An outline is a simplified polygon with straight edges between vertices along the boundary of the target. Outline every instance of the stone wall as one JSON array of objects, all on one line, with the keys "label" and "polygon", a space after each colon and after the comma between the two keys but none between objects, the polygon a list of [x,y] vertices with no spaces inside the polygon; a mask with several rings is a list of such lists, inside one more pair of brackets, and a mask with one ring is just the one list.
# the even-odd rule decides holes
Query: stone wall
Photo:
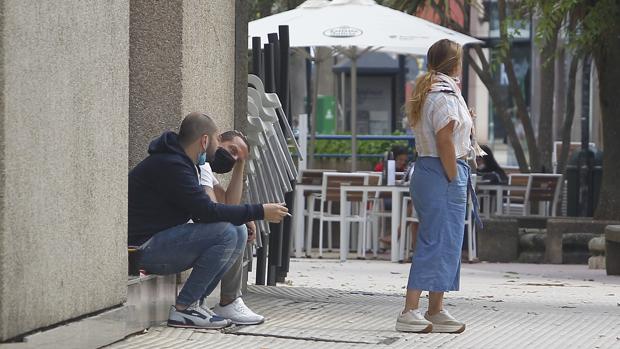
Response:
[{"label": "stone wall", "polygon": [[149,142],[166,130],[177,130],[183,116],[192,111],[203,111],[213,117],[222,130],[232,128],[234,119],[235,39],[235,1],[175,0],[154,2],[149,0],[130,0],[130,89],[129,168],[131,169],[146,156]]},{"label": "stone wall", "polygon": [[126,249],[127,207],[128,79],[129,6],[125,0],[89,1],[67,0],[61,1],[7,0],[0,4],[0,23],[2,42],[0,144],[0,341],[43,327],[120,304],[126,299],[127,282]]},{"label": "stone wall", "polygon": [[232,128],[235,99],[235,2],[198,0],[64,1],[0,1],[0,24],[2,64],[0,71],[2,117],[0,125],[0,342],[31,331],[122,304],[127,296],[127,171],[145,157],[148,143],[165,130],[176,130],[185,113],[195,110],[204,111],[213,116],[221,129]]}]

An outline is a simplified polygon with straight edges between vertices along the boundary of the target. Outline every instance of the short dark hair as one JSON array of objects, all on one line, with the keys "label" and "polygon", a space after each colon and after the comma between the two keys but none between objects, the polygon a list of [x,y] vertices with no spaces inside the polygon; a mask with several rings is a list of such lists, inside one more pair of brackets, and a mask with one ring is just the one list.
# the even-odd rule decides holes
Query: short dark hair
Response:
[{"label": "short dark hair", "polygon": [[248,149],[248,151],[250,150],[250,146],[246,136],[241,132],[236,130],[232,130],[224,132],[220,135],[220,141],[231,141],[236,137],[237,137],[241,138],[246,145]]},{"label": "short dark hair", "polygon": [[392,151],[394,158],[396,158],[401,155],[408,155],[409,153],[408,148],[405,146],[396,144],[398,145],[392,145]]},{"label": "short dark hair", "polygon": [[182,145],[188,145],[197,140],[201,136],[206,133],[209,137],[213,137],[217,131],[217,127],[213,119],[204,113],[196,112],[191,112],[183,120],[180,127],[178,137],[179,142]]}]

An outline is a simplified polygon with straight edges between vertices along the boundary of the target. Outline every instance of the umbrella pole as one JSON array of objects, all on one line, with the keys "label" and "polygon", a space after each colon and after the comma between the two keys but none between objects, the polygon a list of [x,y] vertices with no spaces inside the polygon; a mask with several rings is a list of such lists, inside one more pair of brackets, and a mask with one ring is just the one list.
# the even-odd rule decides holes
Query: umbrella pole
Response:
[{"label": "umbrella pole", "polygon": [[351,58],[351,145],[352,149],[351,156],[351,167],[353,173],[357,170],[357,138],[356,140],[357,132],[357,65],[357,48],[353,47],[351,50],[350,60]]},{"label": "umbrella pole", "polygon": [[315,66],[314,82],[312,90],[312,98],[311,121],[311,128],[310,130],[311,134],[310,147],[309,168],[315,168],[315,154],[316,144],[317,122],[317,110],[318,92],[320,73],[321,60],[318,56],[318,48],[315,48],[315,56],[314,60]]}]

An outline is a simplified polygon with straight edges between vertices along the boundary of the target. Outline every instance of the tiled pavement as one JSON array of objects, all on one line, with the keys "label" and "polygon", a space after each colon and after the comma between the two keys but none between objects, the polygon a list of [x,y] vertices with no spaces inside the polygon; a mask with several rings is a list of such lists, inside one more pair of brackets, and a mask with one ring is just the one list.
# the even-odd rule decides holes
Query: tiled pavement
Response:
[{"label": "tiled pavement", "polygon": [[402,288],[406,282],[408,266],[380,261],[349,261],[343,264],[332,260],[293,260],[290,276],[292,286],[267,287],[263,286],[251,286],[245,298],[247,304],[268,318],[264,324],[257,326],[233,327],[221,332],[156,327],[143,334],[131,337],[110,347],[115,349],[128,348],[336,348],[593,348],[620,348],[620,278],[604,276],[604,271],[592,271],[583,266],[568,266],[505,264],[500,265],[486,264],[464,265],[462,273],[462,291],[448,294],[445,306],[454,316],[467,322],[467,330],[461,335],[439,334],[405,334],[394,331],[395,318],[404,301]]}]

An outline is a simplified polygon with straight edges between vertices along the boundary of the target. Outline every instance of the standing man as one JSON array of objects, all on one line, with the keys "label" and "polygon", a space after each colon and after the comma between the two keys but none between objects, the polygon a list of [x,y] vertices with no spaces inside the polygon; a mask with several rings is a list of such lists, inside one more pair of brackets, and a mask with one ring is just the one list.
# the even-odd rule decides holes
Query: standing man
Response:
[{"label": "standing man", "polygon": [[[200,185],[197,165],[202,165],[209,161],[216,167],[215,155],[219,145],[217,128],[213,120],[205,114],[194,112],[185,117],[177,134],[168,130],[150,144],[147,157],[129,172],[128,219],[128,243],[139,247],[140,265],[147,273],[163,275],[172,274],[194,268],[170,311],[167,325],[176,327],[221,328],[229,325],[230,321],[218,316],[206,307],[201,307],[198,300],[211,293],[224,274],[238,259],[247,241],[247,232],[237,227],[251,221],[263,219],[272,222],[280,222],[288,210],[280,204],[246,205],[226,205],[213,202]],[[195,223],[188,223],[190,219]]]}]

